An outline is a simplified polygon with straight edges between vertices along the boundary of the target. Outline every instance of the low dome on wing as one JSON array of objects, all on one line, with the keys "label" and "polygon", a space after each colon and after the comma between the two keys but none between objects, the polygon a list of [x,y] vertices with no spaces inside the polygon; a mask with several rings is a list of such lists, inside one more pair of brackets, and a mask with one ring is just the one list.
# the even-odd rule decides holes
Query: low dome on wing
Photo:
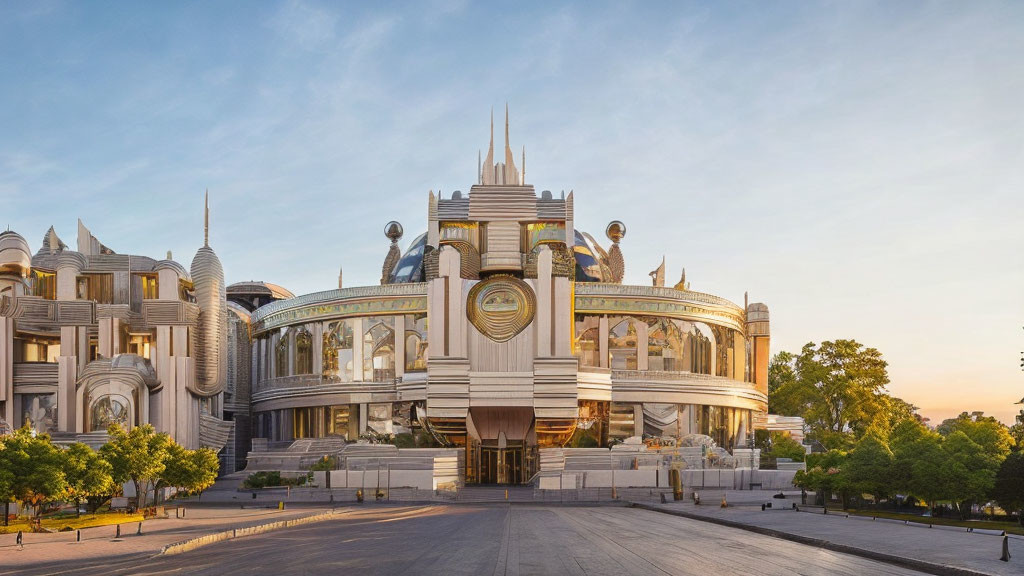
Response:
[{"label": "low dome on wing", "polygon": [[574,229],[575,244],[573,248],[576,265],[575,281],[580,282],[603,282],[610,281],[612,274],[605,262],[607,258],[607,253],[594,239],[590,234]]},{"label": "low dome on wing", "polygon": [[389,283],[416,283],[425,281],[425,276],[423,266],[424,251],[426,246],[427,234],[424,232],[413,240],[392,271],[390,276]]},{"label": "low dome on wing", "polygon": [[22,236],[10,230],[0,233],[0,271],[10,273],[14,273],[24,277],[28,275],[31,269],[31,256],[28,244]]}]

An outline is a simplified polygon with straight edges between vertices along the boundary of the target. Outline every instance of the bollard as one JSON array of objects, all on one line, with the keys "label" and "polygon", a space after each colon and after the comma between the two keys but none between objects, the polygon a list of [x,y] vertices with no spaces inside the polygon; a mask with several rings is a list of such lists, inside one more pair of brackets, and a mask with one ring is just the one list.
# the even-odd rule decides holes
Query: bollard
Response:
[{"label": "bollard", "polygon": [[361,503],[364,502],[364,498],[363,491],[362,489],[357,489],[356,494],[357,502]]},{"label": "bollard", "polygon": [[23,549],[23,531],[19,530],[16,537],[16,544],[20,547],[18,548]]},{"label": "bollard", "polygon": [[81,542],[81,532],[80,530],[76,530],[76,542]]},{"label": "bollard", "polygon": [[284,510],[285,509],[285,505],[284,501],[279,501],[278,505],[278,509],[280,510]]},{"label": "bollard", "polygon": [[1005,562],[1009,562],[1011,557],[1009,550],[1008,537],[1005,531],[1003,533],[1002,550],[1002,554],[1000,560]]},{"label": "bollard", "polygon": [[763,503],[761,506],[761,510],[764,511],[766,511],[766,504]]},{"label": "bollard", "polygon": [[142,523],[141,520],[138,524],[136,535],[142,535]]},{"label": "bollard", "polygon": [[117,524],[116,526],[116,530],[115,539],[120,538],[121,536],[121,528],[120,524]]},{"label": "bollard", "polygon": [[181,506],[181,518],[185,518],[187,509],[183,506],[182,508]]}]

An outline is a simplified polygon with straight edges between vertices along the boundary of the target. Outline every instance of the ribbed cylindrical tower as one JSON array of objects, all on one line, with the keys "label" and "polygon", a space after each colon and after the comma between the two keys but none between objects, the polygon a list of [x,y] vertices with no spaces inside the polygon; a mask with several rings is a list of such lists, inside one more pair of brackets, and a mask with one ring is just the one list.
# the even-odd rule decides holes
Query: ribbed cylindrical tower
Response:
[{"label": "ribbed cylindrical tower", "polygon": [[208,243],[208,206],[207,208],[205,243],[197,252],[191,264],[191,274],[195,292],[196,302],[200,309],[199,323],[196,333],[194,352],[196,375],[193,393],[208,398],[224,391],[227,381],[227,319],[226,288],[223,270],[220,260]]}]

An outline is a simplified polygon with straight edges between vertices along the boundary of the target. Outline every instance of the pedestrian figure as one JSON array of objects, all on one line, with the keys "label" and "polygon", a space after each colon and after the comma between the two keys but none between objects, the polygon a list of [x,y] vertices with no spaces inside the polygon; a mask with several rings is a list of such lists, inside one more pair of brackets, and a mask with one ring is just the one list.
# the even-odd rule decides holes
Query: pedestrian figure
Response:
[{"label": "pedestrian figure", "polygon": [[23,531],[19,530],[16,537],[16,544],[18,545],[19,549],[23,549]]}]

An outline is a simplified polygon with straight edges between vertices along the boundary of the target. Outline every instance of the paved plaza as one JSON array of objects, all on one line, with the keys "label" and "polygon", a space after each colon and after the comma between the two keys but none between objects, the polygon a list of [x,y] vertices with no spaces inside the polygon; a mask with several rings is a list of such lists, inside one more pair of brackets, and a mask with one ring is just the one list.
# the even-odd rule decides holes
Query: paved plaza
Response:
[{"label": "paved plaza", "polygon": [[141,550],[108,558],[91,557],[77,559],[87,546],[68,542],[53,545],[63,549],[49,556],[60,560],[22,564],[18,555],[33,553],[0,548],[0,574],[215,574],[219,575],[275,573],[284,574],[449,574],[694,575],[721,574],[812,575],[917,574],[910,570],[763,535],[656,512],[621,506],[586,507],[494,504],[490,505],[440,505],[395,507],[352,507],[338,519],[215,544],[174,556],[154,556]]}]

